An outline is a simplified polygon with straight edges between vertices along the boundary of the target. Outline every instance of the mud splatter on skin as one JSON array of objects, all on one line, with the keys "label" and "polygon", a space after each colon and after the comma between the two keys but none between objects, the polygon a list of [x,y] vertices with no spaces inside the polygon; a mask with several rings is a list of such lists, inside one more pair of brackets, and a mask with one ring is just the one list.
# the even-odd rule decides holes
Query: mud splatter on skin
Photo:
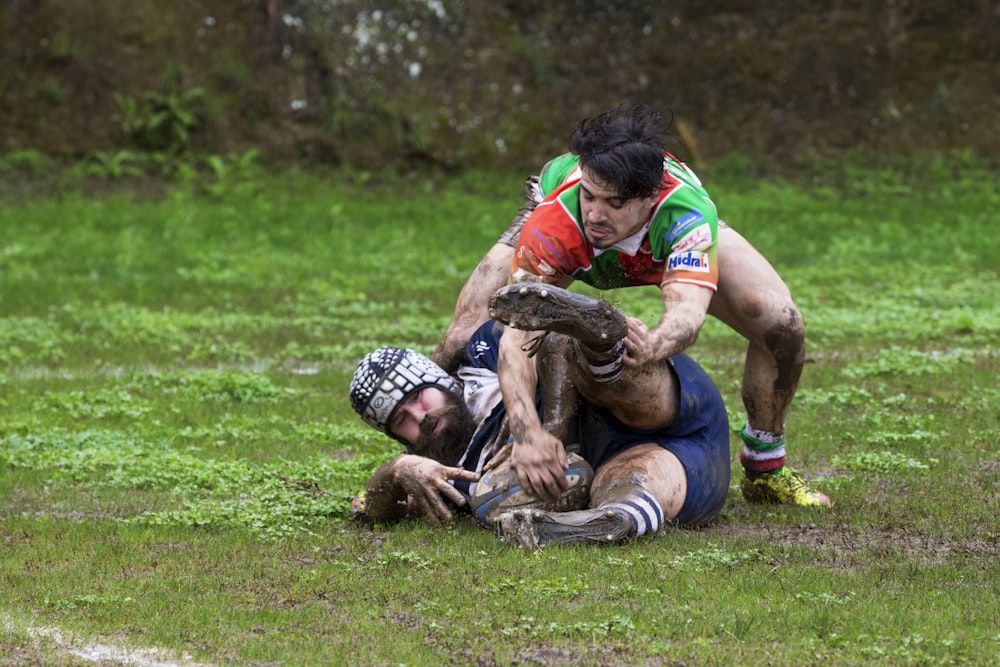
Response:
[{"label": "mud splatter on skin", "polygon": [[777,365],[778,374],[773,388],[777,394],[794,394],[799,382],[805,358],[804,331],[804,326],[799,310],[792,308],[787,308],[783,311],[786,316],[784,321],[767,331],[764,337],[765,345],[773,356]]},{"label": "mud splatter on skin", "polygon": [[546,337],[538,362],[538,375],[540,383],[543,427],[566,444],[571,423],[577,412],[579,405],[579,395],[574,382],[570,376],[570,366],[569,362],[571,351],[566,337],[550,335]]},{"label": "mud splatter on skin", "polygon": [[592,404],[608,408],[623,422],[635,428],[644,430],[664,427],[674,421],[679,413],[680,399],[672,369],[667,361],[656,362],[637,368],[626,368],[624,374],[615,381],[607,383],[595,383],[589,371],[588,364],[580,345],[574,342],[577,363],[571,366],[571,376],[583,397]]},{"label": "mud splatter on skin", "polygon": [[784,308],[784,319],[763,334],[764,348],[768,356],[774,360],[774,378],[770,387],[765,387],[752,376],[750,365],[745,370],[741,396],[748,415],[748,420],[753,427],[771,431],[779,435],[783,433],[785,416],[797,390],[805,361],[804,328],[800,312],[793,306]]},{"label": "mud splatter on skin", "polygon": [[505,284],[509,278],[510,258],[513,254],[513,247],[509,253],[493,257],[493,251],[474,269],[460,295],[455,310],[452,323],[432,355],[432,359],[447,372],[452,373],[456,371],[460,363],[465,346],[475,330],[490,318],[487,307],[488,295]]},{"label": "mud splatter on skin", "polygon": [[647,476],[634,471],[634,464],[630,461],[624,462],[612,460],[602,468],[602,479],[610,479],[611,481],[602,483],[598,496],[593,496],[592,500],[595,506],[619,501],[636,492],[636,489],[645,489],[649,488]]},{"label": "mud splatter on skin", "polygon": [[[547,431],[564,441],[571,423],[578,410],[581,397],[591,404],[610,408],[620,420],[636,428],[647,429],[663,427],[673,422],[679,411],[680,400],[672,370],[666,361],[635,369],[627,369],[619,379],[608,383],[595,383],[589,369],[590,362],[577,341],[561,334],[548,334],[538,354],[538,373],[541,391],[543,425]],[[591,351],[591,357],[599,354]]]}]

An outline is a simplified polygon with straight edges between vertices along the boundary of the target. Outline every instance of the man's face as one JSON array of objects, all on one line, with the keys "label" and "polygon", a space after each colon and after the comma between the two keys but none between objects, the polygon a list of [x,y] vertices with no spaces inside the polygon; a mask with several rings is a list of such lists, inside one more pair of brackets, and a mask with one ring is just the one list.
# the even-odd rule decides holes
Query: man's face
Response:
[{"label": "man's face", "polygon": [[434,459],[446,465],[455,465],[465,451],[475,431],[475,424],[469,411],[462,398],[437,387],[426,387],[409,396],[397,410],[390,425],[391,433],[408,443],[410,453]]},{"label": "man's face", "polygon": [[596,249],[605,249],[638,232],[649,219],[657,199],[656,195],[644,198],[623,199],[605,182],[587,169],[582,169],[580,203],[585,236],[590,244]]}]

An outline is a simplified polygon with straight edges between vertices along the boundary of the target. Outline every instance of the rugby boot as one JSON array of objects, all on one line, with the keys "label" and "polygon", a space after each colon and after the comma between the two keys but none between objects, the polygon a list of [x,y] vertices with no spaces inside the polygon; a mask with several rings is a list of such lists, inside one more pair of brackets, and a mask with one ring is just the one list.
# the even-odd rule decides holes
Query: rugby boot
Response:
[{"label": "rugby boot", "polygon": [[521,283],[503,287],[491,296],[489,306],[491,317],[513,328],[528,331],[544,331],[565,334],[585,344],[599,348],[611,346],[625,337],[628,329],[625,316],[607,300],[595,298],[543,283]]},{"label": "rugby boot", "polygon": [[531,549],[553,544],[608,544],[622,541],[637,535],[637,525],[634,518],[623,510],[614,508],[598,508],[565,512],[555,512],[531,509],[521,509],[505,512],[498,517],[495,524],[498,535],[504,542],[523,548]]},{"label": "rugby boot", "polygon": [[771,472],[750,474],[746,470],[741,480],[741,489],[744,497],[748,502],[765,503],[782,503],[808,507],[829,507],[833,504],[829,497],[809,486],[800,473],[785,465]]}]

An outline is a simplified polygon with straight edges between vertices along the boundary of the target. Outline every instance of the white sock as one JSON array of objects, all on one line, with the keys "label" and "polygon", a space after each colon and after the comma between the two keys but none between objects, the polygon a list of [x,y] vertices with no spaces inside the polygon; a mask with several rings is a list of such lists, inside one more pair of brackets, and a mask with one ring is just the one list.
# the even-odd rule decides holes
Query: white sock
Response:
[{"label": "white sock", "polygon": [[[624,373],[624,356],[626,351],[624,340],[620,340],[613,348],[599,355],[583,346],[583,354],[587,358],[590,372],[595,382],[602,383],[614,382]],[[594,361],[591,357],[599,357],[600,361]]]},{"label": "white sock", "polygon": [[662,508],[656,499],[648,492],[644,490],[639,490],[631,493],[620,501],[602,505],[600,509],[615,508],[625,511],[636,521],[637,527],[636,537],[649,533],[655,533],[664,521]]}]

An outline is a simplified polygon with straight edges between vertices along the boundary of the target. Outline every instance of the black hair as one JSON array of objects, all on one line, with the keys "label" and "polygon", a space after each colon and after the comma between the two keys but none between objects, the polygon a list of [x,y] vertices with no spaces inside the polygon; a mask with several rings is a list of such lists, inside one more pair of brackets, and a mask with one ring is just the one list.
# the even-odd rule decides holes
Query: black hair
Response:
[{"label": "black hair", "polygon": [[646,104],[622,105],[592,118],[586,118],[579,123],[570,140],[570,150],[580,157],[580,166],[587,169],[603,181],[622,199],[644,198],[659,193],[663,179],[664,142],[663,137],[666,128],[662,116]]}]

